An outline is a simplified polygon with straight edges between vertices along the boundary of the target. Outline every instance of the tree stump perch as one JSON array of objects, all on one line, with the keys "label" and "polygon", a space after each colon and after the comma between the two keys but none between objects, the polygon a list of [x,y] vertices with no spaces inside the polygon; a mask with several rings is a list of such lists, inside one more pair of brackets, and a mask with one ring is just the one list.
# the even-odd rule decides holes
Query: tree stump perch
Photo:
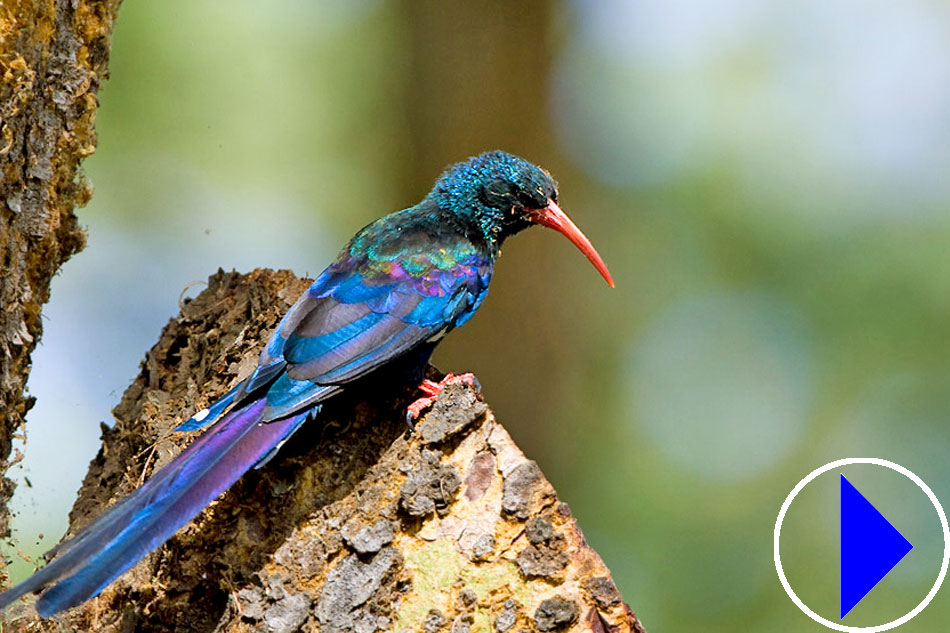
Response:
[{"label": "tree stump perch", "polygon": [[[344,394],[328,403],[317,421],[308,421],[271,462],[245,476],[177,535],[89,602],[48,621],[39,621],[27,599],[7,610],[5,631],[291,632],[465,631],[548,631],[643,632],[640,623],[620,595],[601,559],[586,543],[569,510],[533,461],[527,460],[473,389],[455,384],[447,388],[410,434],[405,424],[405,406],[418,394],[407,385],[374,393]],[[181,315],[168,323],[114,412],[117,425],[103,428],[103,446],[92,463],[69,519],[73,534],[175,456],[196,435],[171,431],[253,369],[261,347],[283,313],[310,283],[286,271],[257,270],[247,275],[218,272],[199,296],[184,303]]]}]

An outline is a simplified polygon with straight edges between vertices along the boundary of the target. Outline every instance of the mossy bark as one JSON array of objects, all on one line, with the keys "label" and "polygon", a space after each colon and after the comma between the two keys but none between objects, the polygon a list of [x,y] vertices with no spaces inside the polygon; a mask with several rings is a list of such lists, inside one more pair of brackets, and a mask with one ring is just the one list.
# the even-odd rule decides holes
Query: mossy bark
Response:
[{"label": "mossy bark", "polygon": [[[0,476],[10,467],[11,443],[33,401],[25,392],[31,363],[30,356],[42,333],[41,308],[48,299],[50,281],[63,263],[84,246],[85,236],[73,211],[87,202],[92,192],[80,170],[80,162],[94,151],[96,143],[94,128],[98,91],[106,76],[111,34],[120,2],[116,0],[5,1],[0,8],[0,267],[0,445]],[[6,506],[14,488],[10,480],[0,477],[0,539],[9,535],[9,516]]]},{"label": "mossy bark", "polygon": [[[566,504],[560,501],[537,465],[524,456],[476,393],[467,387],[448,387],[411,434],[405,424],[405,406],[418,394],[408,385],[388,390],[344,394],[327,405],[318,420],[308,422],[269,464],[248,474],[177,535],[90,602],[51,621],[39,622],[28,603],[12,606],[5,631],[201,632],[386,631],[643,631],[620,595],[600,557],[587,545]],[[116,427],[103,429],[103,447],[92,464],[69,520],[73,533],[177,454],[193,437],[171,430],[250,371],[264,342],[284,311],[309,284],[287,272],[256,271],[246,276],[220,272],[210,278],[208,288],[184,306],[143,361],[141,372],[115,409]]]}]

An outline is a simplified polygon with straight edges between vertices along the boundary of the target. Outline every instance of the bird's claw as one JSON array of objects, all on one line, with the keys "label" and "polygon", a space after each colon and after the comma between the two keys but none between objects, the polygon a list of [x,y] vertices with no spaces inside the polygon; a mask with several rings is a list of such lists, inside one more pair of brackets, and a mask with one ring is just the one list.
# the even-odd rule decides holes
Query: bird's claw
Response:
[{"label": "bird's claw", "polygon": [[451,384],[464,384],[472,387],[479,391],[482,387],[473,373],[454,374],[449,372],[438,382],[426,379],[421,382],[418,388],[426,395],[416,400],[407,407],[406,421],[411,433],[414,429],[415,422],[424,410],[433,405],[444,388]]}]

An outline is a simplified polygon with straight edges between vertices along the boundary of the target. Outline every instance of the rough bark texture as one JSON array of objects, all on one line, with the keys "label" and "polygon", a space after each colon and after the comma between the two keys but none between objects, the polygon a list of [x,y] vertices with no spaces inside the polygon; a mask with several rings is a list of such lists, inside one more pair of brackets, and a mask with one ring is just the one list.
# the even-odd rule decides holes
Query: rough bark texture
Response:
[{"label": "rough bark texture", "polygon": [[[327,405],[319,422],[309,422],[271,463],[249,473],[186,528],[90,602],[52,621],[38,622],[30,604],[20,603],[8,611],[5,631],[255,631],[285,633],[296,631],[453,631],[643,631],[597,554],[587,545],[571,514],[534,462],[523,455],[474,390],[450,386],[410,435],[405,427],[404,408],[417,393],[404,386],[389,392],[347,394]],[[251,370],[266,336],[309,282],[286,272],[257,271],[246,276],[218,271],[202,294],[184,305],[181,315],[168,324],[117,408],[115,428],[103,428],[103,448],[91,466],[69,521],[73,533],[178,453],[192,437],[171,430]]]},{"label": "rough bark texture", "polygon": [[[47,2],[12,1],[0,5],[0,267],[0,445],[0,475],[8,470],[12,439],[34,401],[25,392],[32,352],[41,335],[41,307],[48,299],[50,281],[64,261],[82,248],[86,239],[73,211],[87,202],[92,191],[78,169],[82,159],[94,152],[96,140],[93,125],[97,107],[97,93],[106,74],[111,35],[119,1],[52,0]],[[4,477],[0,481],[0,538],[9,535],[9,517],[6,506],[14,485]]]}]

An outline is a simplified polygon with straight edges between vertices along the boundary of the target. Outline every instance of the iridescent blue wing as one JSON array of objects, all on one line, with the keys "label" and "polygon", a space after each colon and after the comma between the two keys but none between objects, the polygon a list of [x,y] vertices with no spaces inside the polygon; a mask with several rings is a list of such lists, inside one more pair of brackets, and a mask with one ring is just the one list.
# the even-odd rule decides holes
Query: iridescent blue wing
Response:
[{"label": "iridescent blue wing", "polygon": [[429,229],[404,229],[390,232],[372,225],[358,235],[337,259],[293,306],[261,355],[261,372],[279,366],[286,369],[269,388],[264,420],[281,418],[326,396],[326,387],[342,385],[356,379],[467,321],[484,299],[491,274],[491,258],[457,234],[434,233]]}]

